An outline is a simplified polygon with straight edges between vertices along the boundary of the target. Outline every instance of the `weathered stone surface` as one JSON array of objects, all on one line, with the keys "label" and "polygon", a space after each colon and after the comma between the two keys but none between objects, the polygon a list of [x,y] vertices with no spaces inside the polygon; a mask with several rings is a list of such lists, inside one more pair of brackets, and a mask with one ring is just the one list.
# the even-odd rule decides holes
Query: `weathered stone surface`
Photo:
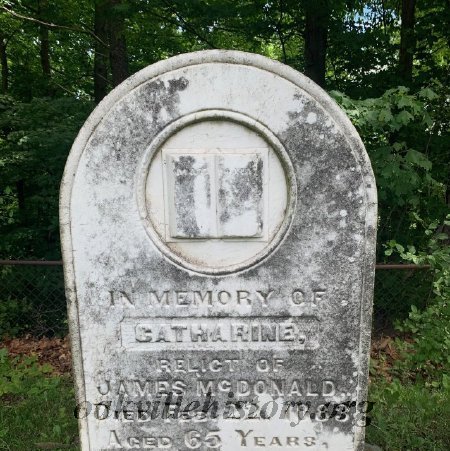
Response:
[{"label": "weathered stone surface", "polygon": [[294,70],[260,56],[230,51],[210,51],[178,56],[146,68],[120,85],[98,106],[79,133],[68,160],[61,191],[61,224],[66,286],[80,417],[82,450],[130,449],[207,450],[363,450],[376,230],[376,188],[368,157],[354,128],[336,104],[318,87]]}]

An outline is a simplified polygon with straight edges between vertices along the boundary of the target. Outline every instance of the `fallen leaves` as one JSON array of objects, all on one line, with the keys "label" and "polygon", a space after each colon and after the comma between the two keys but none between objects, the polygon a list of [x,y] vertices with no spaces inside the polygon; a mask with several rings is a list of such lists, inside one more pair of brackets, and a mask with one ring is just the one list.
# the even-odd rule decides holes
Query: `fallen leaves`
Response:
[{"label": "fallen leaves", "polygon": [[52,373],[60,375],[71,372],[71,354],[69,338],[49,338],[45,337],[41,338],[36,338],[29,335],[21,338],[6,339],[0,342],[0,347],[6,347],[11,357],[24,355],[31,356],[36,356],[40,364],[50,364],[53,369]]}]

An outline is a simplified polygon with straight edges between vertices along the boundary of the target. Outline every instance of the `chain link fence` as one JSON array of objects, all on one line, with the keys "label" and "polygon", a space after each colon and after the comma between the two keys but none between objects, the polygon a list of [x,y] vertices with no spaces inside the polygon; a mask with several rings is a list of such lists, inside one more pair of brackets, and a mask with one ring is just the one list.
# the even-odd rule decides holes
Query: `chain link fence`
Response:
[{"label": "chain link fence", "polygon": [[58,261],[0,261],[0,338],[6,335],[10,337],[31,334],[36,337],[47,336],[60,336],[67,333],[67,316],[62,262]]},{"label": "chain link fence", "polygon": [[383,334],[389,335],[393,332],[396,321],[400,321],[406,319],[413,305],[420,309],[425,308],[433,297],[433,286],[434,274],[429,266],[407,265],[376,265],[374,296],[373,327],[373,335],[377,336]]},{"label": "chain link fence", "polygon": [[[36,337],[47,336],[62,336],[68,333],[62,262],[58,261],[10,261],[0,260],[0,338],[5,335],[11,337],[30,334]],[[407,317],[412,305],[423,309],[432,297],[433,272],[427,266],[401,265],[377,265],[375,284],[373,331],[375,335],[393,332],[395,320],[401,320]]]}]

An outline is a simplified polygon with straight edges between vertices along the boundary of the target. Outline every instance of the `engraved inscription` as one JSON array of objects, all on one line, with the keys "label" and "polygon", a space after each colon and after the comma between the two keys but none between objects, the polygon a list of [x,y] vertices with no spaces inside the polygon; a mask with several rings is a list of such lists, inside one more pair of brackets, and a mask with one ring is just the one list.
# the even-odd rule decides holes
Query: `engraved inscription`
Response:
[{"label": "engraved inscription", "polygon": [[132,350],[148,350],[159,349],[190,350],[194,346],[199,349],[230,350],[235,349],[236,343],[245,343],[247,349],[260,349],[262,345],[266,349],[278,349],[282,346],[293,347],[298,350],[312,350],[318,347],[317,330],[314,335],[314,322],[302,317],[250,317],[237,319],[233,318],[183,318],[152,318],[149,322],[146,318],[124,320],[121,324],[122,345]]},{"label": "engraved inscription", "polygon": [[299,379],[292,379],[286,380],[272,378],[266,379],[248,380],[244,379],[198,380],[196,386],[198,396],[205,396],[209,393],[210,395],[215,396],[221,393],[229,393],[231,392],[237,396],[269,395],[279,397],[287,397],[291,399],[300,397],[305,398],[330,397],[334,396],[336,391],[334,382],[330,380],[324,380],[319,382],[308,379],[303,380]]},{"label": "engraved inscription", "polygon": [[[247,431],[236,429],[240,442],[240,447],[247,447],[251,448],[256,447],[278,447],[281,449],[284,447],[310,447],[316,445],[316,437],[312,436],[308,436],[302,437],[290,435],[290,436],[275,435],[267,436],[256,436],[253,430],[247,430]],[[322,445],[326,445],[326,443],[322,443]]]},{"label": "engraved inscription", "polygon": [[107,449],[122,448],[125,446],[129,449],[165,449],[172,448],[173,444],[173,440],[169,437],[163,436],[150,436],[146,435],[138,437],[136,436],[129,437],[124,440],[119,439],[117,432],[115,430],[111,430],[109,438],[108,447]]},{"label": "engraved inscription", "polygon": [[[236,306],[250,306],[255,305],[268,307],[276,303],[280,298],[280,290],[267,288],[255,290],[238,289],[229,291],[225,290],[214,291],[210,290],[192,290],[185,287],[173,290],[151,290],[147,292],[136,293],[130,290],[109,291],[109,305],[121,305],[127,307],[134,307],[138,305],[157,307],[193,307]],[[286,298],[284,302],[289,302],[293,308],[297,308],[296,316],[304,315],[317,316],[323,303],[327,301],[328,293],[326,288],[314,289],[302,289],[293,289],[290,301]]]}]

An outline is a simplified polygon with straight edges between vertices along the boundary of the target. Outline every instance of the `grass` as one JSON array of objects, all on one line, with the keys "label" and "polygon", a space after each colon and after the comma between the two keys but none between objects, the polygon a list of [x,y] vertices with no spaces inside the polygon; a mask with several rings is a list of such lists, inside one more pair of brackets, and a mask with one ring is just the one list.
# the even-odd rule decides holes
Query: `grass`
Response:
[{"label": "grass", "polygon": [[395,381],[389,383],[383,380],[378,380],[371,384],[369,396],[370,400],[376,402],[371,416],[372,422],[366,432],[366,439],[368,443],[379,445],[385,451],[446,451],[450,450],[450,391],[448,387],[434,388],[429,388],[422,384],[405,384]]},{"label": "grass", "polygon": [[0,349],[0,451],[32,451],[44,449],[64,450],[75,450],[79,448],[70,445],[76,441],[78,436],[77,423],[73,414],[75,406],[73,387],[72,382],[68,376],[52,376],[51,367],[38,365],[35,358],[12,359],[7,356],[6,349]]},{"label": "grass", "polygon": [[51,389],[39,395],[31,395],[19,401],[7,402],[0,405],[0,450],[17,451],[48,449],[78,450],[76,446],[60,448],[58,444],[71,445],[78,437],[77,423],[73,415],[74,401],[72,383],[63,378],[57,389]]},{"label": "grass", "polygon": [[[75,403],[72,382],[68,376],[55,376],[51,374],[51,368],[38,365],[35,359],[28,357],[24,359],[12,359],[8,357],[5,350],[0,349],[0,451],[34,451],[44,449],[77,451],[77,423],[73,414]],[[450,449],[450,387],[428,388],[423,384],[406,385],[396,381],[388,383],[380,377],[371,384],[369,399],[375,402],[374,408],[370,415],[372,421],[366,431],[367,442],[379,446],[385,451],[446,451]]]}]

